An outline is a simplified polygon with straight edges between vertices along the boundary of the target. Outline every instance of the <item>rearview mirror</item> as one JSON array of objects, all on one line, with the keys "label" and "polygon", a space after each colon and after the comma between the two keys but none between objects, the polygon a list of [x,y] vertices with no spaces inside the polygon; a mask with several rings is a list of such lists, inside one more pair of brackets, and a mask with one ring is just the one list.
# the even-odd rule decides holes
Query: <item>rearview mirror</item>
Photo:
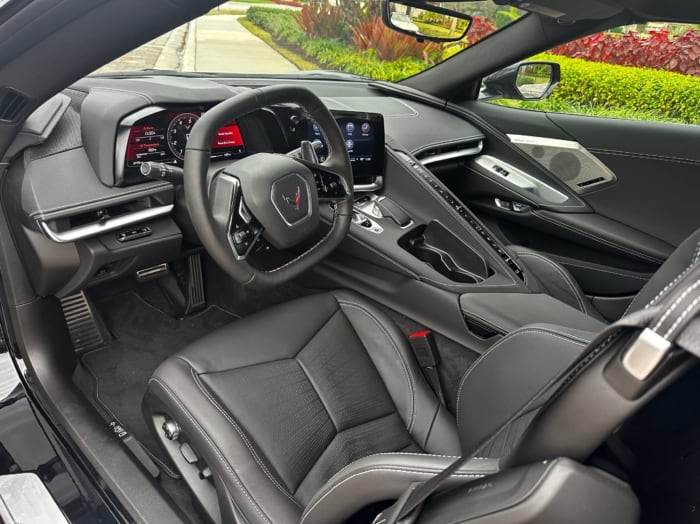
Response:
[{"label": "rearview mirror", "polygon": [[473,19],[468,15],[425,2],[421,2],[409,0],[382,0],[382,19],[385,25],[398,32],[413,36],[420,41],[427,40],[435,42],[452,42],[461,40],[466,35]]},{"label": "rearview mirror", "polygon": [[560,65],[554,62],[533,61],[515,64],[490,75],[483,79],[484,86],[479,97],[482,100],[489,100],[499,98],[503,98],[519,100],[540,100],[546,98],[558,84],[561,78]]}]

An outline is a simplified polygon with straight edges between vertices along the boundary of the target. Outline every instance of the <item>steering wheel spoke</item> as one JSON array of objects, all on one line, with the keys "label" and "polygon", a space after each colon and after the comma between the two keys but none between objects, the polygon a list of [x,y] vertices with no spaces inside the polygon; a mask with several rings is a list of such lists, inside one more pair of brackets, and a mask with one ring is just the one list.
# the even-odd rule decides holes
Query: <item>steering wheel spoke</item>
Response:
[{"label": "steering wheel spoke", "polygon": [[209,199],[213,221],[220,235],[226,237],[236,260],[245,260],[263,231],[262,227],[249,211],[243,200],[240,182],[237,177],[229,173],[223,171],[216,174],[212,180],[209,189]]},{"label": "steering wheel spoke", "polygon": [[300,158],[295,158],[295,160],[310,169],[313,175],[320,202],[336,202],[344,200],[348,197],[348,189],[346,186],[345,178],[333,169],[328,167],[321,163],[315,162]]},{"label": "steering wheel spoke", "polygon": [[233,253],[237,260],[244,260],[250,254],[262,233],[264,229],[252,215],[245,205],[243,199],[239,197],[238,210],[232,215],[232,219],[228,234]]}]

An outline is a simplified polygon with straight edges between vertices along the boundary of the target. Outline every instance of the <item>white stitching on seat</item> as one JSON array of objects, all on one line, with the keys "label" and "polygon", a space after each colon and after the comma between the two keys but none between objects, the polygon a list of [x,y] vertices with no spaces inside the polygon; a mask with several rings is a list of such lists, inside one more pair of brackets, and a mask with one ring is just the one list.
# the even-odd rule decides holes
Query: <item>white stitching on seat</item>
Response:
[{"label": "white stitching on seat", "polygon": [[574,297],[577,301],[582,312],[588,314],[588,312],[584,301],[573,283],[566,273],[555,263],[551,260],[543,256],[536,253],[519,251],[515,250],[515,252],[520,258],[528,256],[542,261],[548,264],[557,271],[557,272],[565,281],[572,291]]},{"label": "white stitching on seat", "polygon": [[194,381],[198,388],[215,408],[223,415],[234,429],[239,435],[245,444],[257,464],[277,489],[295,504],[301,508],[303,507],[287,490],[283,488],[271,474],[265,465],[259,457],[248,439],[238,425],[233,419],[208,392],[201,383],[201,379],[197,375],[191,366],[190,371]]},{"label": "white stitching on seat", "polygon": [[[308,517],[319,504],[337,488],[356,477],[371,473],[380,471],[385,472],[405,473],[415,475],[428,475],[433,476],[441,471],[441,470],[437,468],[433,471],[416,471],[407,469],[395,468],[388,468],[378,467],[356,473],[331,486],[326,493],[317,500],[311,507],[306,510],[302,516],[300,524],[303,524],[304,520]],[[467,474],[453,473],[450,477],[469,478],[483,478],[486,474]]]},{"label": "white stitching on seat", "polygon": [[210,438],[197,422],[189,413],[182,403],[170,390],[163,382],[156,378],[150,378],[149,383],[157,383],[169,397],[176,403],[183,413],[192,423],[197,430],[209,444],[211,448],[239,487],[241,491],[251,504],[255,510],[262,518],[266,523],[271,524],[271,522],[263,512],[261,508],[250,495],[221,452],[214,444]]},{"label": "white stitching on seat", "polygon": [[690,305],[686,308],[669,329],[664,336],[667,340],[671,334],[678,326],[681,322],[685,319],[692,309],[700,303],[700,297],[693,300]]},{"label": "white stitching on seat", "polygon": [[[442,458],[452,458],[454,459],[461,458],[460,456],[446,455],[437,454],[431,453],[421,453],[399,452],[382,452],[380,453],[375,453],[362,458],[357,460],[362,460],[367,458],[385,455],[417,456],[439,457]],[[491,460],[491,458],[487,457],[473,457],[469,460]]]},{"label": "white stitching on seat", "polygon": [[533,211],[534,214],[539,218],[558,226],[580,234],[626,253],[636,256],[640,258],[658,263],[663,262],[663,260],[653,256],[645,254],[635,250],[600,237],[594,234],[577,228],[573,226],[556,220],[540,213]]},{"label": "white stitching on seat", "polygon": [[[644,309],[647,309],[656,303],[663,295],[689,272],[695,265],[698,259],[691,261],[690,265],[684,270],[675,278],[669,283],[647,304]],[[697,251],[700,255],[700,241],[698,245]],[[628,312],[626,310],[625,314]]]},{"label": "white stitching on seat", "polygon": [[352,307],[362,312],[370,318],[380,329],[391,344],[398,357],[401,364],[411,392],[411,397],[409,421],[407,428],[410,433],[412,429],[414,421],[415,397],[415,386],[408,365],[392,337],[383,325],[379,321],[372,312],[368,310],[359,304],[352,302],[348,302],[347,299],[337,299],[340,304]]},{"label": "white stitching on seat", "polygon": [[658,330],[663,323],[673,312],[682,301],[695,289],[700,285],[700,280],[697,280],[679,296],[669,308],[665,312],[655,325],[653,329],[654,331]]},{"label": "white stitching on seat", "polygon": [[526,328],[511,333],[492,346],[474,362],[472,366],[467,371],[462,378],[459,385],[456,406],[456,421],[459,426],[460,405],[461,397],[464,384],[474,369],[488,356],[497,348],[519,335],[529,333],[536,333],[564,340],[579,346],[584,346],[589,345],[590,341],[575,336],[570,334],[549,329],[537,328]]}]

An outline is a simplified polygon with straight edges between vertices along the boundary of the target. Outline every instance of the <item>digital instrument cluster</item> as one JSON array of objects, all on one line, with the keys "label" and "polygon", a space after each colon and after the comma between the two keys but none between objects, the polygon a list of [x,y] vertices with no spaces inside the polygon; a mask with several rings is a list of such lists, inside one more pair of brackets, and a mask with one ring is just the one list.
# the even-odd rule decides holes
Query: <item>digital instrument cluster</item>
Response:
[{"label": "digital instrument cluster", "polygon": [[[177,165],[182,165],[184,158],[187,141],[192,128],[204,112],[203,108],[187,108],[180,110],[162,110],[142,117],[129,124],[123,163],[122,184],[140,180],[139,169],[144,162],[158,162]],[[215,136],[212,145],[212,160],[221,159],[232,159],[242,156],[246,152],[244,140],[238,123],[234,120],[220,129]]]}]

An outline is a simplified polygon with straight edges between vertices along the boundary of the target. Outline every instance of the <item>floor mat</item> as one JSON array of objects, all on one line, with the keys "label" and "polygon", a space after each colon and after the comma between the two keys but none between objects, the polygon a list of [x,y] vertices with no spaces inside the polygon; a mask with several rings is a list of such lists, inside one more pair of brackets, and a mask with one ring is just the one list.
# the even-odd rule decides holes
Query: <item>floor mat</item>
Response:
[{"label": "floor mat", "polygon": [[173,318],[144,301],[137,293],[129,293],[97,299],[96,304],[114,340],[109,346],[83,354],[81,360],[96,382],[93,394],[99,403],[156,456],[162,460],[164,456],[144,422],[141,410],[141,402],[149,378],[159,364],[173,354],[204,335],[234,320],[235,316],[215,306],[183,319]]}]

